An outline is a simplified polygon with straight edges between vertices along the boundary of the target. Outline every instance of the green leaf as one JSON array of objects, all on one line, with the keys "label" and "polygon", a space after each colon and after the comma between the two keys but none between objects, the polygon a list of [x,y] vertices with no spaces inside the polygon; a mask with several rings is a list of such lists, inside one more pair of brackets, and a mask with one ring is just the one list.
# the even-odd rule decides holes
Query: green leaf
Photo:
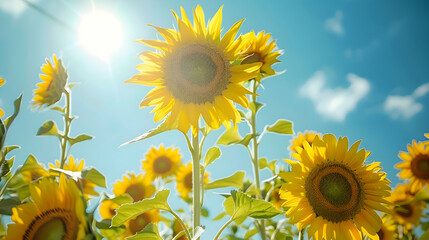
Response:
[{"label": "green leaf", "polygon": [[17,205],[21,204],[21,201],[19,199],[15,198],[8,198],[6,199],[1,199],[0,202],[0,214],[5,215],[12,215],[12,208],[16,207]]},{"label": "green leaf", "polygon": [[117,214],[113,217],[112,222],[112,226],[118,226],[124,223],[129,220],[134,218],[147,211],[154,209],[159,209],[169,211],[171,211],[171,209],[167,202],[167,199],[170,192],[167,188],[158,192],[154,197],[155,198],[145,199],[141,201],[130,204],[125,204],[116,209]]},{"label": "green leaf", "polygon": [[85,134],[81,134],[83,135],[80,135],[75,138],[69,138],[69,140],[70,146],[74,145],[74,144],[88,140],[94,139],[92,138],[94,137]]},{"label": "green leaf", "polygon": [[263,169],[267,167],[268,167],[267,159],[265,158],[260,158],[258,162],[259,162],[259,169]]},{"label": "green leaf", "polygon": [[267,126],[266,129],[267,131],[279,134],[294,134],[293,129],[293,123],[290,121],[282,119],[280,119],[274,124],[270,126]]},{"label": "green leaf", "polygon": [[241,192],[234,191],[231,191],[231,195],[234,201],[234,207],[233,220],[249,216],[256,219],[268,219],[282,213],[282,212],[275,208],[272,204],[265,201],[261,200],[254,199],[248,196]]},{"label": "green leaf", "polygon": [[119,205],[125,204],[128,203],[132,203],[133,201],[132,197],[128,194],[124,194],[117,196],[111,199],[108,199],[111,201]]},{"label": "green leaf", "polygon": [[419,240],[425,240],[429,239],[429,230],[426,230],[420,237],[420,238],[417,239]]},{"label": "green leaf", "polygon": [[29,156],[22,167],[16,171],[22,172],[30,170],[39,169],[44,169],[43,165],[40,164],[34,156],[30,154]]},{"label": "green leaf", "polygon": [[102,236],[110,240],[114,240],[119,239],[119,236],[123,234],[126,230],[126,227],[122,225],[117,227],[111,227],[111,219],[103,219],[102,221],[98,222],[95,223],[95,225],[99,230]]},{"label": "green leaf", "polygon": [[202,208],[201,211],[201,215],[204,217],[208,217],[209,215],[209,213],[207,209],[206,208]]},{"label": "green leaf", "polygon": [[214,189],[226,187],[235,187],[241,189],[243,185],[243,181],[245,174],[245,172],[241,171],[237,171],[232,175],[228,177],[222,179],[216,180],[205,185],[205,189],[209,190],[210,189]]},{"label": "green leaf", "polygon": [[49,135],[60,136],[60,135],[57,128],[56,123],[53,121],[46,121],[39,129],[36,135],[38,136],[45,135]]},{"label": "green leaf", "polygon": [[237,131],[232,127],[228,129],[220,136],[220,137],[217,142],[217,144],[222,145],[229,145],[240,142],[243,138],[240,135],[238,131],[237,129]]},{"label": "green leaf", "polygon": [[244,238],[245,239],[249,239],[253,236],[258,233],[258,229],[254,228],[253,228],[249,230],[248,230],[245,235]]},{"label": "green leaf", "polygon": [[239,142],[237,143],[244,145],[244,146],[248,146],[252,138],[253,134],[248,134]]},{"label": "green leaf", "polygon": [[133,236],[125,238],[127,240],[163,240],[159,234],[158,229],[156,225],[152,223],[149,223],[144,229]]},{"label": "green leaf", "polygon": [[57,106],[50,107],[51,110],[60,111],[58,112],[65,113],[65,109],[61,107],[58,106]]},{"label": "green leaf", "polygon": [[93,168],[87,168],[89,169],[84,169],[81,174],[81,177],[101,187],[106,188],[106,183],[105,176],[98,171],[97,169]]},{"label": "green leaf", "polygon": [[4,124],[2,120],[0,118],[0,150],[2,149],[6,135],[6,129]]},{"label": "green leaf", "polygon": [[212,219],[214,221],[220,220],[226,216],[228,214],[225,212],[223,212],[221,213]]},{"label": "green leaf", "polygon": [[254,113],[255,113],[261,109],[265,104],[257,102],[250,102],[249,105],[249,109]]},{"label": "green leaf", "polygon": [[164,132],[170,130],[167,124],[165,120],[164,122],[157,126],[157,128],[150,130],[140,136],[135,138],[132,140],[122,144],[122,145],[119,146],[121,147],[128,144],[146,139]]},{"label": "green leaf", "polygon": [[5,156],[10,152],[16,149],[19,149],[20,147],[21,146],[17,146],[13,145],[15,146],[7,146],[3,148],[4,156]]},{"label": "green leaf", "polygon": [[4,121],[4,126],[5,124],[6,132],[10,127],[10,126],[15,119],[18,114],[19,113],[22,99],[22,92],[19,97],[14,101],[14,113]]},{"label": "green leaf", "polygon": [[204,166],[206,167],[210,164],[212,163],[221,156],[221,152],[219,148],[217,147],[211,147],[207,152],[205,156],[204,162]]}]

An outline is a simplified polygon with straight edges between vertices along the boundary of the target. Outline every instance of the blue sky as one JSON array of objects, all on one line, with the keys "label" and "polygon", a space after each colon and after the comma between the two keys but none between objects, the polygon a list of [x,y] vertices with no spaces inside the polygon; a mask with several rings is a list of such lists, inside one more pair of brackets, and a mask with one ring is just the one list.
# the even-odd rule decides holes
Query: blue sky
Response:
[{"label": "blue sky", "polygon": [[[260,100],[267,104],[260,113],[259,128],[283,118],[294,121],[294,131],[312,130],[348,137],[350,142],[362,139],[361,146],[372,152],[368,161],[380,161],[394,186],[398,181],[393,165],[399,161],[397,155],[412,139],[423,140],[423,134],[429,132],[429,54],[428,1],[422,1],[314,1],[310,2],[296,1],[111,1],[63,1],[32,0],[35,4],[73,27],[78,27],[81,16],[95,8],[111,12],[121,23],[124,35],[121,47],[105,62],[80,45],[77,34],[52,21],[33,9],[20,5],[20,1],[0,0],[0,76],[8,81],[0,90],[0,107],[9,115],[13,110],[12,103],[20,92],[24,93],[22,109],[8,136],[7,144],[23,146],[16,153],[16,163],[21,164],[31,152],[45,165],[60,157],[57,139],[50,137],[35,137],[37,130],[46,120],[53,119],[62,127],[62,119],[53,111],[32,111],[30,105],[35,84],[39,82],[40,68],[46,57],[51,58],[54,53],[61,58],[68,69],[69,81],[81,83],[73,89],[73,114],[80,116],[73,123],[71,134],[75,136],[83,132],[95,136],[94,140],[76,145],[71,151],[72,156],[85,159],[87,165],[95,166],[106,175],[110,193],[112,184],[128,171],[139,172],[144,155],[151,146],[172,145],[180,148],[185,162],[191,160],[185,142],[180,133],[174,131],[162,134],[150,139],[119,148],[121,144],[156,126],[149,108],[139,109],[138,105],[150,87],[127,84],[123,82],[138,72],[135,67],[140,61],[137,57],[138,53],[151,49],[133,41],[137,39],[155,39],[160,37],[147,24],[171,28],[175,20],[169,9],[177,11],[182,5],[188,13],[198,4],[202,5],[208,19],[224,4],[223,30],[245,17],[241,30],[243,34],[251,30],[271,32],[279,48],[285,51],[275,69],[283,74],[264,80]],[[223,156],[209,168],[212,180],[227,176],[238,170],[245,170],[248,177],[252,177],[251,165],[244,147],[221,147]],[[266,135],[261,146],[261,155],[271,159],[288,158],[289,136]],[[209,191],[206,204],[216,216],[223,199]],[[210,147],[223,130],[217,130],[208,139],[205,147]],[[218,229],[214,227],[205,233],[211,237]],[[240,127],[241,132],[248,131],[244,122]],[[267,172],[262,172],[262,178],[269,176]]]}]

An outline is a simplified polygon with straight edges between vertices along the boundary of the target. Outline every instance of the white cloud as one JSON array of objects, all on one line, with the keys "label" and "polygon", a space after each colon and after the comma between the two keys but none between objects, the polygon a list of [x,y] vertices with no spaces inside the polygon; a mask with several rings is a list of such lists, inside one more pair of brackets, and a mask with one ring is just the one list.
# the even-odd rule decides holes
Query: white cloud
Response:
[{"label": "white cloud", "polygon": [[409,119],[419,112],[423,109],[423,105],[415,100],[425,95],[429,92],[429,82],[416,88],[412,94],[407,96],[392,95],[388,95],[383,105],[383,108],[385,112],[395,119],[400,118]]},{"label": "white cloud", "polygon": [[340,36],[343,36],[344,34],[344,29],[342,24],[343,12],[338,10],[335,14],[335,16],[325,21],[325,27],[327,30]]},{"label": "white cloud", "polygon": [[[24,2],[24,0],[0,0],[0,9],[6,13],[8,13],[14,16],[15,17],[19,17],[26,9],[28,7],[27,3]],[[29,2],[34,3],[38,0],[28,0]]]},{"label": "white cloud", "polygon": [[317,112],[329,120],[339,122],[343,122],[348,114],[356,108],[357,103],[367,95],[370,89],[370,83],[365,79],[351,73],[347,74],[347,79],[350,84],[351,85],[347,88],[338,87],[334,89],[325,86],[326,82],[326,74],[322,71],[317,71],[313,76],[309,78],[305,84],[300,88],[299,93],[300,95],[310,99],[315,106]]}]

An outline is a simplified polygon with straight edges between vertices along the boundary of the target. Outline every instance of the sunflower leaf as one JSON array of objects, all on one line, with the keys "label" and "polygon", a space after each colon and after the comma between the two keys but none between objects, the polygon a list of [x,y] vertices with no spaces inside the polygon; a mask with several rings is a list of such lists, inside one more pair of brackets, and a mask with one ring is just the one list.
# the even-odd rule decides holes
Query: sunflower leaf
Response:
[{"label": "sunflower leaf", "polygon": [[0,150],[2,149],[6,135],[6,129],[4,124],[2,120],[0,118]]},{"label": "sunflower leaf", "polygon": [[39,129],[36,135],[39,136],[44,135],[48,135],[61,136],[58,131],[56,123],[53,121],[46,121]]},{"label": "sunflower leaf", "polygon": [[58,112],[65,113],[65,109],[61,107],[58,106],[57,106],[50,107],[51,110],[60,111]]},{"label": "sunflower leaf", "polygon": [[127,240],[162,240],[162,239],[158,231],[158,229],[156,225],[152,223],[149,223],[144,229],[133,236],[125,238]]},{"label": "sunflower leaf", "polygon": [[16,149],[19,149],[20,147],[21,146],[11,145],[13,146],[8,146],[4,147],[3,152],[4,152],[4,156],[5,156],[12,151]]},{"label": "sunflower leaf", "polygon": [[80,135],[75,138],[69,138],[69,140],[70,146],[74,145],[74,144],[88,140],[94,139],[92,138],[94,137],[85,134],[81,134],[83,135]]},{"label": "sunflower leaf", "polygon": [[216,180],[205,185],[205,189],[209,190],[210,189],[214,189],[228,187],[235,187],[241,189],[243,185],[243,181],[245,174],[245,172],[241,171],[237,171],[232,175],[228,177]]},{"label": "sunflower leaf", "polygon": [[281,211],[275,208],[272,204],[265,201],[261,200],[254,199],[241,192],[235,191],[231,191],[231,196],[234,201],[234,211],[232,215],[233,220],[240,219],[244,218],[248,216],[257,219],[268,219],[282,213]]},{"label": "sunflower leaf", "polygon": [[281,119],[272,125],[266,127],[266,131],[279,134],[294,134],[293,129],[293,123],[290,121],[282,119]]},{"label": "sunflower leaf", "polygon": [[229,145],[234,144],[239,142],[243,139],[240,135],[238,131],[237,131],[232,127],[228,129],[219,137],[219,138],[217,142],[218,145]]},{"label": "sunflower leaf", "polygon": [[217,147],[211,147],[207,152],[205,156],[204,162],[204,166],[206,167],[212,163],[221,156],[221,152],[219,148]]},{"label": "sunflower leaf", "polygon": [[164,122],[159,125],[155,128],[150,130],[143,134],[133,139],[132,140],[122,144],[119,146],[121,147],[128,144],[146,139],[164,132],[170,130],[165,120]]},{"label": "sunflower leaf", "polygon": [[116,209],[117,214],[113,217],[112,222],[112,226],[118,226],[131,219],[132,219],[145,212],[154,209],[159,209],[168,211],[172,211],[170,207],[167,202],[167,199],[170,192],[167,188],[158,192],[154,197],[155,198],[145,199],[141,201],[130,204],[125,204]]},{"label": "sunflower leaf", "polygon": [[22,172],[30,170],[40,169],[44,169],[43,165],[40,164],[34,156],[30,154],[29,156],[22,167],[16,171]]},{"label": "sunflower leaf", "polygon": [[21,201],[19,199],[15,198],[8,198],[6,199],[1,199],[0,202],[0,214],[5,215],[12,215],[12,208],[16,207],[17,205],[21,204]]},{"label": "sunflower leaf", "polygon": [[265,104],[257,102],[250,102],[249,105],[249,109],[254,113],[258,112]]},{"label": "sunflower leaf", "polygon": [[106,183],[105,176],[98,171],[97,169],[93,168],[87,168],[89,169],[84,169],[81,174],[81,177],[101,187],[106,188]]},{"label": "sunflower leaf", "polygon": [[14,113],[5,120],[4,123],[6,130],[7,131],[10,127],[10,126],[15,119],[18,114],[20,110],[21,103],[22,97],[22,93],[21,93],[18,98],[14,101]]}]

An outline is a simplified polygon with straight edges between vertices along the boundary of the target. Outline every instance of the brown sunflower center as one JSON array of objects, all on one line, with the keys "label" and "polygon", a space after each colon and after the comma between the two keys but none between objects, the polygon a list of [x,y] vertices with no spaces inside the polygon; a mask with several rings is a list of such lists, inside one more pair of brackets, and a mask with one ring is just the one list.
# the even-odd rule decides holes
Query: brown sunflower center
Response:
[{"label": "brown sunflower center", "polygon": [[259,54],[261,53],[254,52],[250,54],[240,63],[243,64],[247,64],[259,62],[263,62],[263,57]]},{"label": "brown sunflower center", "polygon": [[160,156],[154,160],[153,168],[155,173],[159,174],[163,174],[167,173],[171,170],[172,166],[172,163],[171,159],[165,156]]},{"label": "brown sunflower center", "polygon": [[190,44],[181,47],[174,51],[166,61],[165,74],[166,85],[172,93],[174,97],[186,103],[202,104],[208,102],[213,102],[216,96],[222,95],[222,91],[224,91],[229,83],[231,75],[230,70],[230,63],[224,54],[217,49],[208,45],[198,44]]},{"label": "brown sunflower center", "polygon": [[185,175],[184,180],[184,184],[186,188],[191,189],[193,188],[192,177],[192,173],[189,173]]},{"label": "brown sunflower center", "polygon": [[129,194],[133,199],[135,201],[139,201],[143,199],[144,198],[145,190],[144,186],[143,186],[139,184],[131,184],[126,190],[125,192]]},{"label": "brown sunflower center", "polygon": [[72,211],[64,209],[59,208],[55,208],[43,212],[35,217],[34,218],[25,231],[23,236],[23,240],[72,240],[76,239],[77,235],[79,222],[76,215]]},{"label": "brown sunflower center", "polygon": [[354,217],[361,210],[363,203],[363,196],[361,184],[353,172],[345,165],[333,162],[329,162],[315,167],[308,175],[305,185],[306,195],[310,204],[317,216],[322,216],[323,218],[332,222],[339,222],[348,220]]},{"label": "brown sunflower center", "polygon": [[403,205],[402,205],[395,207],[395,212],[399,215],[405,218],[408,218],[412,216],[413,214],[413,208],[409,204],[405,204]]},{"label": "brown sunflower center", "polygon": [[32,181],[34,181],[40,178],[41,177],[43,177],[36,171],[32,171],[31,173],[31,177]]},{"label": "brown sunflower center", "polygon": [[411,169],[414,175],[419,178],[425,179],[429,179],[429,156],[419,154],[421,155],[417,155],[411,162]]},{"label": "brown sunflower center", "polygon": [[143,213],[135,218],[135,219],[130,220],[129,225],[130,230],[133,235],[138,232],[142,230],[146,225],[150,223],[150,218],[147,213]]},{"label": "brown sunflower center", "polygon": [[382,226],[379,231],[377,233],[378,237],[379,235],[379,240],[384,240],[384,229]]}]

